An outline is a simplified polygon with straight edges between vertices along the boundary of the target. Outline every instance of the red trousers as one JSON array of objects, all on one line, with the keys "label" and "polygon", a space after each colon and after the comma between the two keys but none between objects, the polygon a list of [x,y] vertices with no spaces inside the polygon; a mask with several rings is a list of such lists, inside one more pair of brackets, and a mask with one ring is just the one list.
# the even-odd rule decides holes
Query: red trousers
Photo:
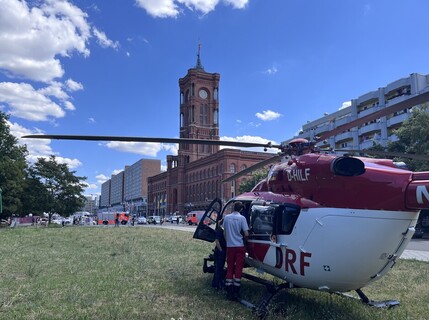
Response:
[{"label": "red trousers", "polygon": [[226,279],[241,279],[243,267],[244,267],[245,255],[246,250],[244,246],[242,247],[228,247],[227,250],[227,255],[226,259],[227,263],[227,270]]}]

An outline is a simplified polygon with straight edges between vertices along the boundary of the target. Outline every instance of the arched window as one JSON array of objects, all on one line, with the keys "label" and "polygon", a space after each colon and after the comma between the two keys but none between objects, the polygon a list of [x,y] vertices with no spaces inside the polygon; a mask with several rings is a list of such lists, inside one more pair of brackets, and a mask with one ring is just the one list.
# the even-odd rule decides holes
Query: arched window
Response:
[{"label": "arched window", "polygon": [[230,173],[235,173],[236,171],[236,167],[234,163],[231,163],[230,166]]},{"label": "arched window", "polygon": [[189,124],[194,123],[195,117],[195,108],[193,104],[190,108],[188,115],[189,113]]}]

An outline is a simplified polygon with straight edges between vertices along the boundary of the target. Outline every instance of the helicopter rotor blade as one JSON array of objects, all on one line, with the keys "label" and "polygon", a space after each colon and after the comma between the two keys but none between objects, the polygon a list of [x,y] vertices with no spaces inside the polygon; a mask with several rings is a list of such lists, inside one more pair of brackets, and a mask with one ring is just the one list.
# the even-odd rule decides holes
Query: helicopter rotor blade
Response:
[{"label": "helicopter rotor blade", "polygon": [[423,103],[429,101],[429,90],[416,96],[409,98],[405,100],[394,103],[389,103],[389,106],[384,108],[380,110],[357,119],[349,122],[334,129],[321,134],[317,139],[317,142],[319,142],[341,133],[350,129],[361,125],[367,122],[369,122],[399,111],[410,108]]},{"label": "helicopter rotor blade", "polygon": [[346,149],[335,150],[338,152],[356,153],[358,154],[379,155],[381,156],[392,157],[407,158],[417,160],[429,161],[429,155],[421,154],[411,154],[407,153],[393,152],[378,150],[372,150],[364,149],[360,150]]},{"label": "helicopter rotor blade", "polygon": [[255,171],[258,169],[270,164],[278,161],[283,157],[284,157],[284,154],[280,154],[278,155],[277,155],[257,163],[256,164],[249,167],[221,181],[223,183],[231,181],[236,179],[242,176]]},{"label": "helicopter rotor blade", "polygon": [[218,145],[236,147],[261,147],[266,149],[271,148],[280,148],[280,145],[275,145],[270,142],[266,143],[260,143],[244,142],[234,141],[216,140],[200,139],[178,138],[171,138],[149,137],[105,136],[81,135],[26,135],[21,138],[49,139],[60,140],[76,140],[99,141],[107,141],[130,142],[144,142],[167,143],[181,143],[214,145]]}]

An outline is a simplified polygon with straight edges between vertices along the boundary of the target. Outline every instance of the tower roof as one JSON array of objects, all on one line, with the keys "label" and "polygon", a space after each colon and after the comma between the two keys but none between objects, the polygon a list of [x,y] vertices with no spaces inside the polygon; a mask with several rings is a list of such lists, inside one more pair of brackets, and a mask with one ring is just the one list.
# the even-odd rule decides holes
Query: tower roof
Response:
[{"label": "tower roof", "polygon": [[197,62],[195,68],[196,69],[203,70],[204,72],[204,68],[203,65],[201,63],[200,55],[201,43],[200,44],[199,42],[198,47]]}]

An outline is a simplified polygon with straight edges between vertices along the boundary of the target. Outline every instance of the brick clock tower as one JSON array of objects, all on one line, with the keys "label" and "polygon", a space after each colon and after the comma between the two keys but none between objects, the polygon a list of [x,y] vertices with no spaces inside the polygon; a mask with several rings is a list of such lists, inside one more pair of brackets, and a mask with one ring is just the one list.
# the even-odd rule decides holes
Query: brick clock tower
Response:
[{"label": "brick clock tower", "polygon": [[[200,54],[200,46],[199,44],[196,67],[189,69],[185,77],[179,79],[180,95],[180,138],[219,140],[219,86],[220,74],[216,73],[207,73],[201,63]],[[219,146],[211,145],[203,145],[180,143],[178,153],[179,165],[185,165],[196,160],[206,157],[219,151]]]}]

